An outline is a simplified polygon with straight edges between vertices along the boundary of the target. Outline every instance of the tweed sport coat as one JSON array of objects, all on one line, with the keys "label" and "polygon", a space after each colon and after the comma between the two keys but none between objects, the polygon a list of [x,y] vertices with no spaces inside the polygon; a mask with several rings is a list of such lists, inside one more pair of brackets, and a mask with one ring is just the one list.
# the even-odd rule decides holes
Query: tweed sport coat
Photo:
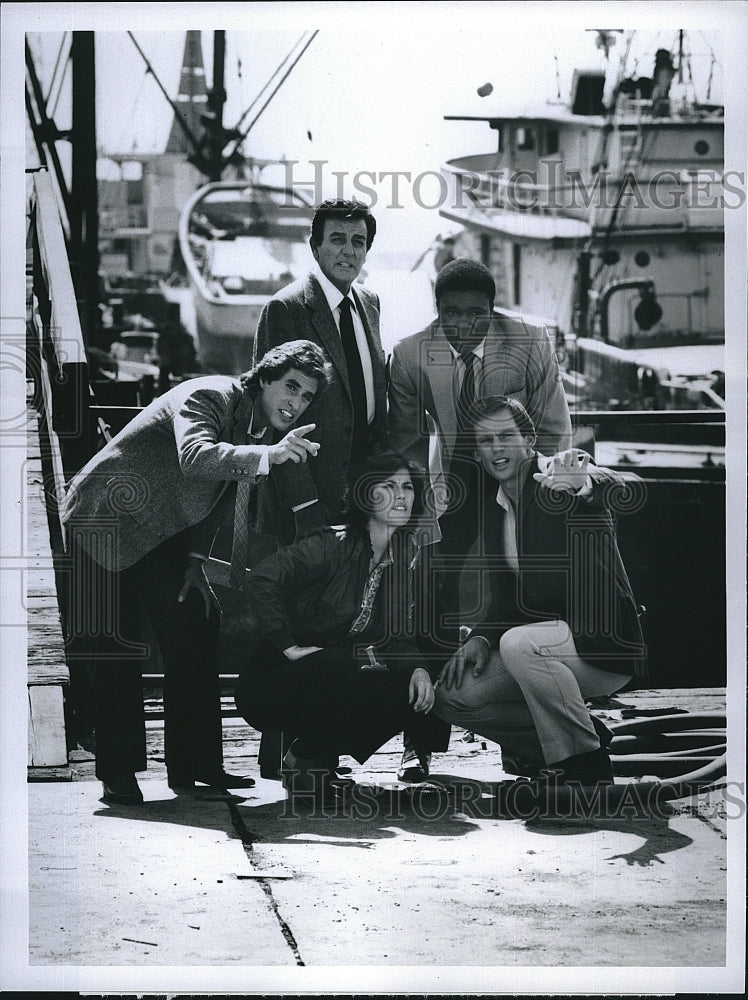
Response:
[{"label": "tweed sport coat", "polygon": [[[314,461],[296,465],[291,463],[274,470],[273,483],[263,484],[262,494],[280,487],[290,503],[285,512],[287,530],[290,508],[317,499],[324,505],[333,520],[339,519],[349,468],[353,426],[353,408],[344,353],[337,325],[319,281],[311,274],[281,290],[265,305],[259,318],[254,347],[254,363],[273,347],[295,339],[307,339],[321,346],[333,366],[333,378],[318,401],[311,404],[304,416],[305,423],[316,423],[316,429],[309,438],[320,443],[320,449]],[[373,293],[355,281],[351,288],[365,331],[371,358],[376,412],[370,428],[370,448],[372,452],[383,450],[387,443],[387,400],[385,359],[379,332],[379,298]],[[276,517],[280,514],[277,495],[268,495],[260,506],[261,514],[260,529],[282,534]]]},{"label": "tweed sport coat", "polygon": [[128,568],[166,539],[189,528],[188,549],[206,554],[221,522],[233,508],[235,490],[226,489],[232,481],[256,481],[261,449],[245,443],[254,405],[237,379],[217,375],[190,379],[174,387],[144,408],[73,477],[59,513],[68,531],[73,530],[80,544],[94,560],[114,572]]},{"label": "tweed sport coat", "polygon": [[[389,426],[391,445],[395,450],[402,451],[425,467],[429,468],[429,432],[427,414],[437,429],[442,470],[448,474],[457,432],[457,420],[453,388],[454,354],[438,322],[434,321],[429,327],[400,341],[393,349],[389,367]],[[494,323],[485,340],[480,385],[481,395],[506,395],[516,398],[524,405],[536,426],[539,450],[548,455],[571,446],[571,420],[551,337],[545,329],[525,322],[501,310],[494,310]]]}]

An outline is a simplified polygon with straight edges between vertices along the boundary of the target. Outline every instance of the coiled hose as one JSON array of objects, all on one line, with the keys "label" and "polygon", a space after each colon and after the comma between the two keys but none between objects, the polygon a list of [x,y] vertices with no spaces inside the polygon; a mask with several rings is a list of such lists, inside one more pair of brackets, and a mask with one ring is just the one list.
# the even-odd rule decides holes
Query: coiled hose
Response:
[{"label": "coiled hose", "polygon": [[666,780],[667,798],[679,798],[691,795],[701,789],[712,787],[726,776],[726,715],[722,713],[678,713],[610,725],[613,738],[609,748],[615,776],[620,777],[654,777]]}]

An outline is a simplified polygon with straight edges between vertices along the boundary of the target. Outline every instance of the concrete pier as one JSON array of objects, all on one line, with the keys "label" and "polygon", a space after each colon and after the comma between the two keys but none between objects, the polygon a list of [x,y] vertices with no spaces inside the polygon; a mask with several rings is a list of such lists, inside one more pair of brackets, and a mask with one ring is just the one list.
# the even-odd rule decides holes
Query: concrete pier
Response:
[{"label": "concrete pier", "polygon": [[[372,970],[368,982],[407,982],[410,976],[470,984],[480,968],[484,989],[501,993],[506,982],[520,983],[525,975],[588,968],[578,981],[583,993],[624,969],[636,969],[638,980],[657,969],[662,983],[681,981],[679,970],[709,968],[719,981],[728,977],[728,830],[745,808],[723,789],[669,802],[645,814],[623,808],[616,814],[521,819],[498,815],[493,791],[503,775],[499,747],[454,729],[449,751],[434,758],[431,781],[441,794],[419,785],[412,789],[395,780],[401,745],[395,738],[363,766],[343,757],[363,791],[345,806],[323,809],[289,805],[279,782],[257,778],[256,788],[236,794],[200,786],[193,793],[175,795],[168,787],[163,769],[163,725],[157,717],[148,723],[149,771],[139,776],[146,803],[138,808],[113,807],[102,803],[91,756],[80,749],[71,756],[72,781],[29,783],[29,964],[37,975],[86,982],[92,969],[111,983],[124,968],[143,984],[172,970],[174,989],[191,991],[201,975],[221,971],[249,985],[283,973],[313,977],[324,968],[355,977],[364,969]],[[600,714],[609,722],[684,708],[718,712],[724,705],[722,691],[638,692],[612,699]],[[258,734],[237,718],[224,719],[226,766],[232,773],[257,773]]]}]

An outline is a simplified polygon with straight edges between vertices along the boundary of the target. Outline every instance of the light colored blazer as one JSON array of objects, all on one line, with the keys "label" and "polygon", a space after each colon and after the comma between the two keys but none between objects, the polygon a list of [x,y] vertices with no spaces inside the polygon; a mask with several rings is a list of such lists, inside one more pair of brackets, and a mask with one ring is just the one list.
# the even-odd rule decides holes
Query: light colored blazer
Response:
[{"label": "light colored blazer", "polygon": [[[457,432],[453,384],[454,354],[438,323],[434,321],[429,327],[404,339],[394,347],[389,366],[389,427],[392,446],[434,472],[434,462],[429,460],[429,416],[438,434],[442,470],[448,473]],[[552,341],[545,329],[495,311],[493,325],[485,340],[480,385],[480,395],[507,395],[520,400],[532,418],[538,434],[538,450],[551,455],[571,446],[571,420]]]},{"label": "light colored blazer", "polygon": [[245,443],[254,404],[235,378],[211,376],[184,381],[150,403],[89,461],[70,482],[60,514],[68,532],[72,531],[91,558],[112,571],[127,569],[164,540],[189,528],[188,549],[207,555],[214,536],[223,518],[233,509],[234,490],[226,490],[231,481],[255,481],[262,449]]},{"label": "light colored blazer", "polygon": [[[344,353],[337,325],[319,281],[311,274],[281,290],[264,306],[258,322],[254,348],[255,363],[271,348],[292,340],[307,339],[321,346],[332,366],[334,376],[318,402],[313,402],[304,415],[304,422],[317,424],[309,439],[320,443],[320,451],[313,462],[286,465],[274,470],[274,481],[283,485],[283,496],[294,506],[316,499],[322,502],[334,518],[340,511],[349,468],[353,426],[353,408]],[[365,330],[371,358],[375,401],[375,414],[370,429],[373,450],[383,450],[387,441],[387,396],[385,359],[379,332],[379,298],[359,283],[354,283],[351,290]]]}]

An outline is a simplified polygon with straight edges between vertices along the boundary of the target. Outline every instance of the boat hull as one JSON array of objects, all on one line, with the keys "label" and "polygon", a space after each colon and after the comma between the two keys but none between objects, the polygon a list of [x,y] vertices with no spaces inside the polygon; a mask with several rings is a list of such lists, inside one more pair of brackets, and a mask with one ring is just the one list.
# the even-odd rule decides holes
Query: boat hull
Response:
[{"label": "boat hull", "polygon": [[207,372],[234,375],[242,374],[251,368],[256,327],[267,297],[257,297],[252,303],[217,303],[206,300],[197,290],[193,290],[194,296],[198,353],[201,365]]},{"label": "boat hull", "polygon": [[255,333],[262,308],[275,293],[295,280],[308,266],[308,239],[314,210],[295,191],[263,184],[255,179],[212,183],[203,186],[189,199],[180,216],[179,241],[193,299],[198,356],[203,369],[212,373],[238,375],[251,368]]}]

